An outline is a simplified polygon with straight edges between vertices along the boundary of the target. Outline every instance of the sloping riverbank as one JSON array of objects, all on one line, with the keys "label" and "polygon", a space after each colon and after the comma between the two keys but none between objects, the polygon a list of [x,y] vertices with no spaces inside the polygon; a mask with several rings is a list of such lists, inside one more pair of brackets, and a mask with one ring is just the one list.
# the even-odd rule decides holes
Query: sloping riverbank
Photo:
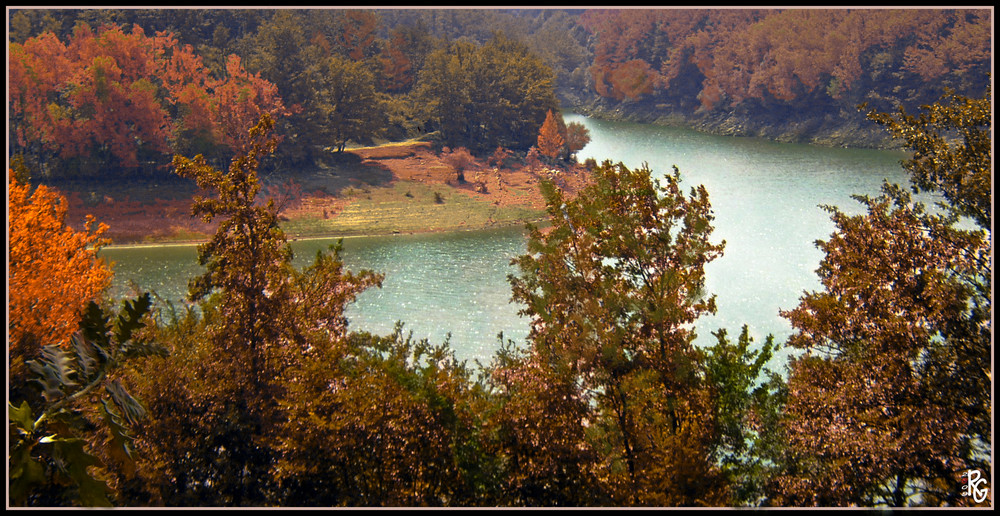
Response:
[{"label": "sloping riverbank", "polygon": [[[535,167],[519,164],[498,169],[486,165],[483,160],[475,160],[464,169],[466,182],[459,183],[455,168],[444,160],[427,142],[411,141],[351,149],[339,154],[332,154],[308,170],[299,170],[264,176],[260,197],[273,199],[281,207],[280,223],[289,239],[470,230],[519,225],[544,219],[544,203],[537,186],[541,178],[551,178],[571,194],[585,184],[587,175],[583,166]],[[215,230],[215,225],[190,216],[190,202],[193,197],[205,193],[190,185],[179,182],[161,187],[146,185],[117,185],[92,191],[80,186],[65,192],[69,200],[68,223],[80,226],[88,213],[109,227],[107,234],[113,244],[124,245],[206,241]]]}]

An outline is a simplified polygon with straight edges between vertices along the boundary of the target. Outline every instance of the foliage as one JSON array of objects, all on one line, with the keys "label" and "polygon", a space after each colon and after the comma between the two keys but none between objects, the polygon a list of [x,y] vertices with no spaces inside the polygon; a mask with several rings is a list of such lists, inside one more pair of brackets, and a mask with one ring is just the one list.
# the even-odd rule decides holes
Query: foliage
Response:
[{"label": "foliage", "polygon": [[662,187],[646,167],[634,171],[607,161],[593,172],[593,183],[570,201],[550,182],[541,183],[552,227],[545,235],[531,227],[527,254],[515,260],[521,275],[511,278],[513,299],[526,305],[522,313],[532,318],[529,337],[537,366],[568,377],[578,399],[592,400],[593,445],[601,451],[606,484],[612,500],[620,504],[686,505],[721,504],[726,495],[718,469],[708,459],[714,427],[711,404],[699,368],[690,325],[699,315],[715,311],[714,297],[704,294],[704,265],[720,255],[723,245],[709,243],[712,216],[705,187],[692,188],[689,198],[682,194],[677,168]]},{"label": "foliage", "polygon": [[498,146],[492,155],[487,159],[487,163],[491,166],[497,169],[501,169],[506,165],[508,160],[513,156],[513,152],[501,146]]},{"label": "foliage", "polygon": [[306,81],[310,81],[308,88],[315,94],[306,101],[303,116],[307,124],[303,129],[315,132],[313,137],[336,148],[338,152],[342,152],[347,142],[352,140],[358,142],[366,141],[386,124],[384,109],[375,88],[375,77],[363,64],[331,56],[309,67],[303,74]]},{"label": "foliage", "polygon": [[575,163],[577,153],[585,147],[591,140],[589,130],[582,123],[576,122],[571,122],[566,126],[565,145],[565,150],[566,158]]},{"label": "foliage", "polygon": [[517,350],[512,342],[501,342],[501,347],[486,371],[485,385],[488,389],[490,402],[483,414],[483,448],[495,459],[496,503],[503,506],[583,506],[608,505],[612,502],[599,465],[599,451],[588,439],[588,428],[593,417],[590,400],[576,385],[571,371],[548,368],[528,350]]},{"label": "foliage", "polygon": [[9,52],[10,64],[12,133],[16,146],[42,166],[54,154],[64,163],[77,163],[76,168],[84,172],[86,163],[130,169],[159,165],[164,154],[193,147],[206,151],[220,144],[236,150],[248,117],[256,118],[264,111],[276,116],[287,113],[271,84],[245,72],[235,55],[226,61],[224,78],[213,79],[190,46],[179,46],[174,36],[162,32],[150,37],[136,24],[129,35],[116,24],[103,26],[95,33],[86,23],[78,25],[65,44],[53,33],[46,33],[12,45]]},{"label": "foliage", "polygon": [[992,190],[990,185],[992,161],[991,144],[991,94],[988,90],[983,98],[968,98],[949,91],[936,103],[922,107],[923,111],[917,118],[909,114],[901,107],[897,116],[874,112],[869,113],[869,118],[887,128],[895,137],[904,141],[907,148],[913,151],[913,157],[903,162],[904,168],[910,172],[915,192],[939,192],[958,215],[971,218],[983,229],[990,227],[992,219]]},{"label": "foliage", "polygon": [[523,150],[531,146],[547,111],[557,107],[551,70],[521,44],[499,34],[482,46],[465,41],[452,42],[428,55],[418,78],[414,94],[424,106],[426,117],[440,131],[444,142],[451,146],[465,146],[474,152],[487,152],[499,145],[510,149]]},{"label": "foliage", "polygon": [[398,327],[386,338],[365,333],[351,334],[347,339],[319,342],[299,364],[286,372],[290,395],[281,403],[287,415],[279,440],[283,455],[276,468],[289,504],[313,506],[407,506],[478,505],[487,502],[476,496],[482,483],[479,471],[490,459],[475,446],[477,386],[470,381],[470,372],[445,344],[433,347],[425,340],[415,342]]},{"label": "foliage", "polygon": [[460,147],[452,150],[445,146],[442,150],[441,157],[443,161],[451,166],[455,169],[459,183],[464,183],[465,179],[464,172],[471,164],[475,163],[475,159],[466,147]]},{"label": "foliage", "polygon": [[[974,468],[990,475],[992,438],[990,425],[992,373],[988,365],[991,351],[992,254],[989,228],[964,229],[956,213],[969,213],[979,199],[992,197],[985,184],[974,180],[978,163],[989,159],[976,138],[969,138],[961,152],[970,158],[943,163],[934,173],[934,178],[948,178],[935,185],[913,161],[907,162],[919,186],[943,192],[951,210],[935,213],[916,202],[899,186],[886,184],[880,197],[858,197],[868,213],[852,216],[829,206],[837,230],[828,241],[817,243],[826,255],[818,271],[825,290],[804,295],[798,307],[784,314],[797,330],[788,344],[807,353],[791,362],[786,422],[789,443],[784,474],[777,477],[773,503],[804,505],[967,505],[972,499],[961,497],[961,473]],[[915,159],[952,152],[944,141],[936,140],[926,118],[906,117],[892,127],[917,145]],[[981,120],[980,108],[972,101],[928,108],[931,113],[952,112],[957,119]],[[974,190],[957,203],[950,182],[965,175]]]},{"label": "foliage", "polygon": [[301,273],[290,266],[291,251],[277,223],[277,209],[272,201],[260,206],[255,200],[260,188],[256,171],[260,160],[274,150],[275,140],[270,134],[274,122],[266,114],[249,133],[251,144],[247,153],[236,157],[225,174],[209,166],[202,156],[174,158],[177,173],[194,178],[201,187],[214,191],[217,197],[197,199],[191,210],[208,220],[224,216],[213,239],[199,247],[199,260],[207,272],[191,282],[191,299],[202,300],[203,318],[189,313],[160,331],[174,347],[171,361],[152,360],[135,370],[155,423],[146,429],[144,470],[145,483],[134,490],[133,496],[147,503],[236,506],[284,503],[281,487],[272,467],[284,451],[278,447],[278,431],[286,415],[280,406],[292,384],[303,379],[283,376],[298,367],[312,351],[338,343],[347,333],[343,309],[361,290],[380,283],[381,277],[365,271],[357,275],[343,271],[339,256],[318,253],[315,265]]},{"label": "foliage", "polygon": [[113,375],[125,361],[148,355],[166,353],[161,347],[136,337],[151,304],[150,295],[144,294],[131,301],[125,301],[115,320],[95,303],[90,302],[69,347],[56,344],[47,344],[38,358],[26,362],[34,374],[32,380],[41,386],[42,403],[31,403],[26,399],[10,398],[8,404],[10,445],[9,452],[9,493],[14,506],[110,506],[114,489],[108,485],[109,475],[106,468],[113,465],[126,475],[135,475],[134,453],[135,427],[146,415],[145,409]]},{"label": "foliage", "polygon": [[720,463],[732,491],[734,505],[757,506],[768,497],[767,484],[773,476],[784,442],[778,422],[785,402],[787,388],[781,375],[764,368],[779,349],[770,335],[759,349],[751,350],[753,340],[749,335],[748,327],[744,326],[736,343],[730,341],[724,328],[713,333],[717,340],[713,346],[704,349],[702,361],[705,372],[706,382],[714,388],[713,401],[718,429],[713,455]]},{"label": "foliage", "polygon": [[553,110],[549,110],[543,123],[539,131],[537,139],[537,147],[542,155],[554,159],[561,154],[566,140],[560,132],[552,111]]},{"label": "foliage", "polygon": [[758,102],[773,107],[789,104],[813,111],[834,106],[846,108],[866,98],[879,103],[878,109],[895,108],[894,102],[936,97],[940,84],[979,94],[985,85],[981,79],[990,68],[989,37],[992,14],[989,10],[907,9],[851,10],[841,9],[773,9],[769,10],[691,9],[667,10],[589,10],[580,17],[580,24],[594,36],[594,58],[589,69],[596,94],[626,102],[651,98],[684,106],[696,98],[708,110],[741,106],[750,109]]},{"label": "foliage", "polygon": [[110,284],[112,273],[105,262],[97,257],[98,250],[109,242],[101,237],[108,227],[88,217],[84,231],[77,232],[66,226],[67,199],[42,184],[31,193],[31,185],[19,183],[11,170],[8,192],[9,247],[8,264],[8,344],[11,392],[16,398],[26,382],[25,361],[36,358],[43,345],[58,345],[68,350],[72,333],[77,329],[81,312],[88,302],[99,298]]},{"label": "foliage", "polygon": [[279,392],[271,380],[278,369],[280,325],[273,323],[289,293],[286,280],[291,253],[277,224],[277,211],[272,201],[264,206],[255,206],[255,199],[260,187],[256,172],[260,160],[272,152],[277,142],[269,134],[274,122],[266,115],[249,132],[251,145],[245,153],[234,158],[228,172],[221,172],[208,165],[200,154],[193,159],[175,156],[174,165],[178,174],[195,179],[200,187],[217,192],[218,198],[197,198],[192,206],[192,213],[209,221],[220,216],[225,216],[212,240],[199,246],[199,264],[206,266],[206,272],[191,282],[190,299],[198,301],[217,289],[221,292],[216,322],[206,329],[216,355],[225,361],[224,368],[214,363],[205,366],[216,375],[217,389],[200,394],[212,401],[211,413],[201,416],[217,425],[214,434],[215,455],[225,458],[220,471],[193,470],[190,475],[218,476],[213,485],[219,499],[235,505],[266,501],[268,487],[266,475],[271,459],[268,450],[254,443],[256,428],[266,428],[273,424],[275,398]]}]

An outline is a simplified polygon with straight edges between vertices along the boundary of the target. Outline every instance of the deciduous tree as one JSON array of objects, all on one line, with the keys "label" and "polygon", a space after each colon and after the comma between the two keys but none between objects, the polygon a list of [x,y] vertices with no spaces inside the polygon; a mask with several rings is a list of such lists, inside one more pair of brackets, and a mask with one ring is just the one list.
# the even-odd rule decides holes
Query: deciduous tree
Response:
[{"label": "deciduous tree", "polygon": [[534,144],[540,127],[548,110],[557,108],[551,70],[522,44],[498,34],[482,46],[465,41],[450,43],[429,55],[419,76],[415,97],[424,104],[425,115],[430,122],[441,131],[444,142],[451,146],[465,146],[475,153],[488,152],[499,145],[512,149],[525,150]]},{"label": "deciduous tree", "polygon": [[8,276],[8,312],[10,387],[12,392],[20,392],[27,383],[25,361],[35,359],[43,346],[52,345],[69,348],[71,335],[78,329],[81,314],[88,302],[100,299],[111,283],[112,272],[108,264],[97,256],[99,249],[110,242],[100,236],[108,229],[89,216],[83,231],[76,231],[66,225],[67,202],[63,196],[43,185],[33,189],[11,177],[8,190],[9,249]]},{"label": "deciduous tree", "polygon": [[704,265],[721,255],[722,245],[709,242],[712,217],[706,189],[697,186],[686,197],[681,190],[678,170],[665,177],[666,185],[652,179],[649,168],[633,170],[607,162],[593,172],[594,183],[569,200],[550,182],[541,183],[552,228],[545,234],[531,227],[527,254],[515,260],[520,275],[511,278],[513,298],[527,305],[521,313],[531,318],[529,338],[534,359],[542,369],[571,376],[576,399],[593,399],[593,413],[586,418],[593,427],[591,438],[610,472],[605,480],[612,498],[618,504],[691,505],[724,503],[726,493],[718,467],[708,459],[715,430],[710,397],[699,369],[690,326],[700,315],[715,311],[715,300],[704,292]]},{"label": "deciduous tree", "polygon": [[570,122],[566,127],[565,145],[566,149],[566,158],[575,162],[577,153],[585,147],[591,140],[589,130],[581,122]]},{"label": "deciduous tree", "polygon": [[[917,153],[907,164],[918,187],[942,193],[948,204],[945,210],[929,211],[899,186],[886,184],[880,197],[859,197],[867,212],[851,216],[834,207],[828,208],[837,229],[830,239],[817,244],[826,253],[818,271],[824,290],[805,294],[796,308],[784,313],[796,330],[788,344],[806,352],[791,363],[787,417],[789,444],[785,473],[777,478],[774,503],[804,505],[966,505],[974,502],[962,495],[962,473],[974,468],[990,476],[992,436],[989,420],[991,412],[992,262],[990,231],[980,203],[992,196],[987,183],[977,180],[989,149],[974,135],[952,148],[936,135],[937,124],[962,126],[965,136],[983,130],[992,117],[984,117],[979,103],[946,96],[942,105],[930,106],[927,117],[893,120],[887,115],[871,115],[904,136]],[[971,215],[980,228],[959,225],[959,213]],[[936,166],[926,167],[925,159],[940,158]],[[968,185],[960,198],[953,185]]]}]

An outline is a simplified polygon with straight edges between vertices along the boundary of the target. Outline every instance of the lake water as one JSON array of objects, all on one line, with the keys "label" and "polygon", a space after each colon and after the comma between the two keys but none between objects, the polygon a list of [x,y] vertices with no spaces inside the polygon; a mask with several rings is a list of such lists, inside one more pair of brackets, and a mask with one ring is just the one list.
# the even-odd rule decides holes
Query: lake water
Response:
[{"label": "lake water", "polygon": [[[714,342],[710,332],[724,327],[734,339],[745,323],[758,344],[770,333],[782,342],[792,330],[778,311],[794,308],[803,292],[820,288],[815,271],[822,256],[814,241],[828,238],[834,227],[821,204],[835,205],[850,213],[862,212],[852,194],[878,194],[883,181],[908,184],[899,162],[906,155],[900,152],[833,148],[769,142],[763,139],[715,136],[678,128],[596,120],[567,112],[565,122],[581,122],[589,128],[592,140],[578,155],[579,159],[618,160],[631,168],[648,163],[655,173],[664,173],[676,164],[686,185],[705,184],[716,216],[714,241],[726,240],[725,255],[707,266],[707,289],[717,295],[718,314],[698,322],[699,344]],[[511,304],[507,275],[514,272],[510,259],[526,251],[524,232],[516,228],[458,233],[345,238],[342,256],[349,269],[369,268],[385,274],[383,288],[366,291],[346,313],[353,328],[388,334],[397,320],[416,336],[439,344],[449,334],[458,358],[488,362],[498,346],[497,334],[522,343],[527,333],[527,320],[518,316],[518,306]],[[194,246],[167,246],[151,248],[107,248],[101,253],[116,263],[115,294],[124,295],[131,281],[174,301],[184,298],[187,280],[200,272]],[[325,248],[334,240],[293,241],[297,266],[311,262],[317,249]]]}]

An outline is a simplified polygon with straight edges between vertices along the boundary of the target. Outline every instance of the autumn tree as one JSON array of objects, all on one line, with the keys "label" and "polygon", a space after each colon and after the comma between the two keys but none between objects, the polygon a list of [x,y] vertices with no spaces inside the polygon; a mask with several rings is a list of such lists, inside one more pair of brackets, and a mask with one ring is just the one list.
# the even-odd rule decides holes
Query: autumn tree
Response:
[{"label": "autumn tree", "polygon": [[539,132],[537,139],[537,147],[541,153],[543,155],[553,159],[561,155],[566,141],[560,132],[552,111],[549,110]]},{"label": "autumn tree", "polygon": [[[973,499],[962,496],[962,473],[972,469],[991,475],[991,424],[992,256],[990,218],[983,212],[983,200],[992,198],[988,182],[982,181],[982,164],[991,162],[989,147],[981,143],[992,118],[983,108],[989,98],[979,101],[948,95],[918,118],[871,114],[871,118],[886,125],[914,150],[914,158],[905,162],[916,188],[940,193],[947,203],[931,211],[897,185],[885,185],[880,197],[858,197],[867,213],[851,215],[829,206],[837,231],[817,245],[825,254],[818,271],[824,290],[805,294],[797,308],[784,313],[796,330],[788,344],[805,352],[791,362],[786,422],[789,441],[784,473],[776,478],[774,504],[817,505],[969,505]],[[950,142],[940,138],[939,128],[960,128],[958,140]]]},{"label": "autumn tree", "polygon": [[378,57],[381,68],[379,79],[381,89],[388,92],[398,93],[408,91],[415,80],[415,72],[412,60],[405,53],[407,43],[406,34],[399,27],[392,31],[390,39],[386,43]]},{"label": "autumn tree", "polygon": [[451,149],[445,146],[440,154],[443,161],[453,167],[457,176],[457,181],[461,184],[466,182],[465,175],[465,170],[471,165],[475,163],[475,159],[466,147],[462,147]]},{"label": "autumn tree", "polygon": [[591,140],[589,130],[581,122],[570,122],[566,127],[565,159],[575,162],[577,153],[585,147]]},{"label": "autumn tree", "polygon": [[[12,137],[16,148],[47,173],[68,174],[67,170],[90,173],[108,168],[154,170],[156,166],[165,165],[165,156],[172,150],[196,148],[207,152],[217,145],[234,149],[248,126],[246,118],[255,118],[265,111],[276,117],[287,113],[272,84],[246,72],[235,55],[227,58],[224,77],[213,78],[190,46],[178,46],[176,37],[162,32],[149,37],[138,24],[128,33],[113,23],[95,31],[84,23],[77,26],[65,44],[55,35],[46,33],[11,47],[11,83]],[[52,156],[59,158],[58,168],[49,162]]]},{"label": "autumn tree", "polygon": [[709,242],[712,217],[706,189],[697,186],[686,197],[681,190],[678,171],[665,176],[666,185],[652,178],[649,168],[630,170],[623,165],[606,162],[594,171],[594,183],[570,200],[550,182],[541,183],[552,228],[546,234],[531,226],[527,254],[515,260],[520,275],[511,278],[513,299],[525,304],[522,313],[531,318],[529,340],[538,368],[569,376],[574,398],[588,400],[594,411],[586,417],[592,444],[601,451],[610,495],[615,504],[691,505],[724,503],[727,493],[718,467],[708,459],[715,430],[710,395],[698,366],[691,325],[700,315],[715,311],[715,298],[704,293],[704,266],[721,254],[722,245]]},{"label": "autumn tree", "polygon": [[342,31],[340,35],[340,43],[350,59],[354,61],[360,61],[371,55],[375,51],[376,33],[379,23],[379,17],[374,11],[357,9],[344,10],[342,16]]},{"label": "autumn tree", "polygon": [[[898,105],[915,106],[935,100],[944,86],[968,95],[979,95],[990,86],[983,79],[990,67],[989,36],[992,13],[987,9],[886,9],[864,10],[824,9],[595,9],[580,14],[579,22],[592,36],[593,58],[589,64],[590,84],[595,94],[614,101],[609,106],[639,102],[634,109],[642,113],[670,113],[700,117],[723,109],[749,121],[747,131],[764,135],[790,121],[827,120],[817,128],[797,128],[803,139],[828,131],[829,122],[865,125],[864,119],[854,114],[853,106],[868,101],[878,110],[894,110]],[[858,139],[880,137],[876,131]]]},{"label": "autumn tree", "polygon": [[[56,150],[63,159],[94,157],[101,161],[113,157],[124,167],[133,168],[139,165],[139,153],[144,146],[154,152],[166,152],[169,133],[168,119],[157,95],[155,84],[149,79],[156,47],[152,38],[146,38],[141,28],[135,27],[129,36],[115,26],[95,36],[88,25],[79,25],[67,46],[52,35],[34,38],[12,48],[12,107],[19,144],[26,145],[37,138],[47,150]],[[51,70],[39,74],[42,67]]]},{"label": "autumn tree", "polygon": [[8,409],[10,436],[9,461],[9,495],[13,506],[110,506],[116,494],[113,470],[134,476],[134,439],[145,410],[123,385],[118,371],[125,362],[140,356],[162,353],[162,349],[137,336],[151,303],[148,294],[124,303],[117,315],[101,306],[112,276],[111,268],[96,253],[109,242],[100,236],[108,227],[88,217],[83,232],[65,226],[66,199],[44,185],[34,188],[15,179],[12,169],[8,191],[9,240],[8,285]]},{"label": "autumn tree", "polygon": [[18,182],[11,171],[8,194],[9,245],[8,280],[8,312],[10,387],[12,393],[21,392],[27,382],[25,361],[35,359],[43,346],[54,345],[66,348],[70,347],[70,337],[78,328],[82,311],[89,301],[99,300],[111,283],[112,273],[108,265],[97,256],[99,249],[110,241],[101,237],[108,227],[88,217],[83,231],[76,231],[66,225],[67,202],[63,196],[43,185],[34,189],[28,184]]}]

